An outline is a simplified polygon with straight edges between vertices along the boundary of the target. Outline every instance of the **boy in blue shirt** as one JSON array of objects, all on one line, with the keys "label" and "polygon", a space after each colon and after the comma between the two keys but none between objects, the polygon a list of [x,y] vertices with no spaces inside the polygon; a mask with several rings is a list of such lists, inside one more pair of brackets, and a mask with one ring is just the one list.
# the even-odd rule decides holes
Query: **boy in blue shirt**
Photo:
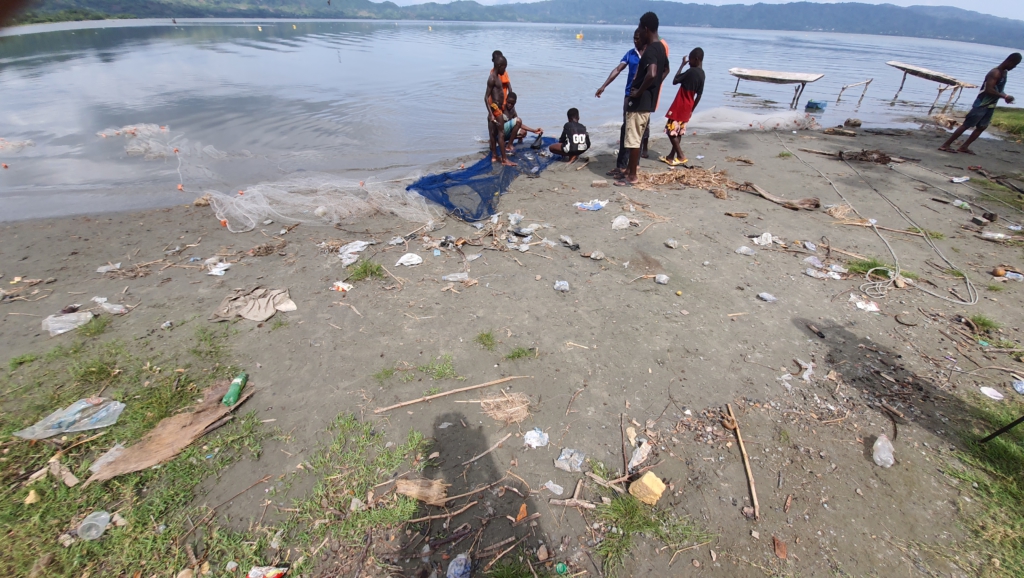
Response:
[{"label": "boy in blue shirt", "polygon": [[[641,56],[645,47],[641,40],[639,29],[634,32],[634,48],[628,51],[617,66],[609,75],[606,81],[597,91],[595,96],[599,99],[605,90],[618,76],[624,69],[628,69],[623,110],[623,124],[620,132],[619,151],[616,161],[616,168],[608,172],[607,176],[620,177],[624,175],[628,164],[628,150],[624,147],[625,131],[626,102],[637,71]],[[650,131],[649,126],[643,135],[641,146],[642,151],[647,150]]]}]

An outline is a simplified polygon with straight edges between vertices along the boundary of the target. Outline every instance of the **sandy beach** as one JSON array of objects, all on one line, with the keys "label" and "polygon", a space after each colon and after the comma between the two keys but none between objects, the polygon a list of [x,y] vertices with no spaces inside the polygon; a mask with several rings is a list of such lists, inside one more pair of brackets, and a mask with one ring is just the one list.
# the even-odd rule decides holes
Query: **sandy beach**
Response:
[{"label": "sandy beach", "polygon": [[[714,537],[678,553],[651,537],[640,538],[618,576],[718,575],[903,576],[921,569],[949,576],[970,576],[991,564],[986,554],[955,549],[969,535],[957,518],[979,506],[970,485],[949,475],[967,432],[979,433],[978,411],[998,404],[1004,414],[1024,413],[1010,381],[1024,366],[1005,350],[1020,348],[1022,284],[990,275],[994,267],[1023,268],[1019,245],[982,239],[982,231],[1018,236],[1007,227],[1024,219],[1018,194],[985,181],[971,166],[1020,179],[1023,145],[996,139],[980,139],[974,156],[939,153],[946,132],[933,127],[912,131],[858,131],[856,138],[824,134],[822,130],[688,135],[683,146],[692,164],[790,200],[816,197],[821,208],[792,211],[748,191],[667,186],[613,188],[610,157],[553,166],[535,178],[519,178],[500,202],[502,235],[513,211],[539,226],[532,241],[555,240],[515,252],[484,231],[450,217],[427,235],[468,240],[461,248],[424,249],[421,226],[386,215],[333,227],[277,222],[248,233],[232,234],[186,190],[175,208],[8,223],[0,227],[0,279],[6,292],[18,289],[15,278],[45,280],[2,301],[0,340],[6,358],[42,354],[80,339],[74,332],[51,338],[39,325],[43,318],[96,295],[133,308],[91,341],[117,341],[154,358],[187,351],[200,328],[224,333],[225,363],[247,371],[255,394],[243,406],[271,432],[258,457],[244,457],[201,482],[194,505],[224,504],[213,518],[219,526],[270,538],[280,526],[290,528],[269,560],[303,561],[303,576],[386,576],[396,568],[413,577],[423,544],[404,550],[416,536],[441,537],[468,522],[470,539],[436,547],[430,562],[442,564],[474,543],[478,549],[512,537],[538,572],[554,572],[554,561],[603,577],[596,546],[607,528],[595,529],[595,511],[551,505],[548,499],[567,499],[583,479],[582,499],[601,504],[600,487],[589,477],[553,467],[562,447],[580,450],[616,477],[624,470],[621,424],[655,443],[646,465],[668,486],[657,507],[692,522]],[[336,417],[350,413],[399,445],[415,430],[433,442],[425,477],[445,480],[451,496],[503,479],[517,491],[489,488],[474,497],[479,503],[446,523],[442,516],[417,532],[393,531],[397,554],[331,541],[302,543],[292,509],[323,477],[311,466]],[[34,363],[9,371],[2,387],[5,428],[25,427],[55,409],[54,381],[32,372]],[[239,319],[218,325],[207,320],[233,288],[287,289],[297,308],[262,323]],[[384,277],[354,281],[346,294],[330,289],[351,274],[321,242],[376,241],[360,255],[387,268]],[[530,417],[511,426],[488,417],[474,401],[500,393],[527,395]],[[849,273],[821,280],[805,274],[863,259],[899,264],[905,279],[890,280]],[[744,517],[751,495],[735,435],[720,424],[727,403],[735,411],[756,483],[760,520]],[[526,376],[495,386],[380,413],[377,408],[511,376]],[[122,439],[116,431],[76,450],[81,468]],[[894,440],[896,465],[885,469],[872,462],[872,445],[882,433]],[[898,159],[891,165],[819,155],[873,149]],[[150,381],[116,381],[104,394],[126,402]],[[449,356],[456,378],[434,379],[419,367],[444,361]],[[233,264],[223,277],[208,276],[202,261],[218,254]],[[527,450],[522,435],[536,427],[549,435],[549,446]],[[640,171],[667,172],[655,158],[669,147],[660,139]],[[611,201],[600,211],[578,211],[572,203],[596,199]],[[980,315],[999,324],[988,331],[957,320]],[[406,252],[423,257],[418,267],[395,266]],[[465,271],[473,282],[444,283],[441,276]],[[990,210],[1000,218],[984,227],[970,221]],[[522,503],[536,519],[513,526]],[[121,274],[98,274],[98,266],[121,262]],[[984,385],[1006,397],[995,402],[978,391]],[[264,257],[249,252],[267,242],[277,246]],[[541,487],[550,480],[566,490],[560,497]],[[417,516],[441,515],[442,508],[420,506]],[[490,351],[476,338],[487,332],[497,341]],[[58,562],[52,575],[71,575],[69,562]],[[618,215],[632,221],[624,231],[611,228]],[[267,486],[237,494],[268,474]],[[412,234],[405,245],[389,246],[390,238]],[[580,246],[575,252],[558,241],[564,234]],[[767,232],[776,240],[764,247],[753,242]],[[209,559],[219,576],[227,559]],[[568,293],[552,289],[556,281],[568,281]],[[503,445],[464,466],[510,434]]]}]

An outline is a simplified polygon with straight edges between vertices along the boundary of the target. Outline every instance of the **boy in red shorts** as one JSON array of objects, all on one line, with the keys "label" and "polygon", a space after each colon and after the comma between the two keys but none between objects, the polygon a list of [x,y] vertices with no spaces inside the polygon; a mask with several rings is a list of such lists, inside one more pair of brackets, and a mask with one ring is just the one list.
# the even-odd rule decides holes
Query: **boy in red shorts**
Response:
[{"label": "boy in red shorts", "polygon": [[[678,71],[673,80],[673,85],[680,85],[679,90],[667,114],[666,132],[672,145],[672,150],[667,157],[662,157],[658,159],[671,166],[681,166],[689,161],[681,149],[680,141],[686,130],[686,124],[690,121],[693,111],[700,102],[705,82],[705,74],[702,68],[704,53],[702,48],[693,48],[688,57],[684,57]],[[690,68],[683,73],[683,69],[689,62]]]}]

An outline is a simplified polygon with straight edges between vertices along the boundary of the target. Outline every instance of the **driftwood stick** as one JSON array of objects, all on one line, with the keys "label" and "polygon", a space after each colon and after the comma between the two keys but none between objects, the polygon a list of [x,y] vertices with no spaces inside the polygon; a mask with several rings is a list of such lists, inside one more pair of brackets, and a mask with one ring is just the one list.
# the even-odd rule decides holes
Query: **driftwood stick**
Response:
[{"label": "driftwood stick", "polygon": [[474,506],[479,502],[474,500],[459,510],[454,512],[429,516],[410,520],[406,523],[416,523],[439,519],[451,518],[459,515],[463,513],[473,506]]},{"label": "driftwood stick", "polygon": [[749,458],[742,439],[738,422],[735,417],[732,409],[731,404],[727,404],[728,416],[729,418],[728,422],[723,424],[727,429],[731,429],[735,432],[742,455],[745,469],[752,497],[755,520],[759,520],[759,505],[756,493],[755,483],[749,461]]},{"label": "driftwood stick", "polygon": [[447,392],[432,395],[382,408],[375,409],[373,413],[378,414],[415,404],[432,400],[462,392],[478,389],[507,382],[515,379],[526,378],[532,378],[532,376],[512,376],[477,385],[461,388]]},{"label": "driftwood stick", "polygon": [[515,548],[516,546],[527,538],[527,535],[522,538],[511,546],[499,554],[490,562],[487,565],[484,569],[484,572],[488,571],[494,564],[506,554]]},{"label": "driftwood stick", "polygon": [[484,491],[500,483],[505,480],[508,476],[503,476],[502,478],[488,485],[482,486],[472,491],[462,494],[446,498],[446,502],[465,497]]},{"label": "driftwood stick", "polygon": [[567,406],[565,416],[568,416],[570,412],[571,406],[574,401],[579,394],[584,391],[585,387],[584,387],[577,390],[572,396]]},{"label": "driftwood stick", "polygon": [[513,435],[511,432],[503,438],[484,452],[471,459],[464,462],[461,465],[465,466],[476,461],[492,452],[496,449],[509,438]]},{"label": "driftwood stick", "polygon": [[598,484],[602,486],[613,490],[621,494],[625,494],[625,491],[617,486],[610,483],[592,472],[586,472],[586,475],[593,480]]}]

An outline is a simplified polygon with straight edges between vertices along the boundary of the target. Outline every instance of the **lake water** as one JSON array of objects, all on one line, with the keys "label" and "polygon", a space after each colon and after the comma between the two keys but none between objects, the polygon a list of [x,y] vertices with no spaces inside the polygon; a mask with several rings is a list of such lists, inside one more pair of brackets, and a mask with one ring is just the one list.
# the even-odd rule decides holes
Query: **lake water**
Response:
[{"label": "lake water", "polygon": [[[632,27],[358,21],[196,21],[131,21],[31,26],[0,31],[0,139],[0,159],[11,167],[0,172],[0,220],[143,208],[188,202],[204,190],[232,191],[305,173],[326,173],[342,181],[399,179],[452,166],[453,159],[482,151],[486,131],[483,95],[493,49],[504,51],[522,119],[557,138],[568,108],[577,107],[601,151],[614,149],[621,112],[625,73],[598,100],[593,93],[631,45]],[[736,96],[729,67],[824,73],[824,79],[808,86],[802,98],[830,101],[819,122],[833,126],[854,115],[870,126],[914,126],[935,98],[937,84],[910,77],[897,103],[891,102],[903,74],[883,63],[893,59],[939,70],[976,84],[1010,52],[1005,48],[934,40],[837,34],[710,29],[664,28],[661,34],[670,45],[673,70],[690,47],[704,47],[707,83],[694,127],[722,106],[759,115],[787,112],[793,87],[743,81]],[[97,136],[106,129],[144,124],[167,127],[131,140],[123,135]],[[874,78],[862,103],[859,88],[850,89],[837,105],[840,86]],[[1024,98],[1024,73],[1012,74],[1007,90]],[[651,127],[657,135],[672,96],[667,93]],[[977,91],[968,90],[959,101],[968,107]],[[150,155],[129,155],[126,146]],[[19,150],[10,143],[34,143]]]}]

